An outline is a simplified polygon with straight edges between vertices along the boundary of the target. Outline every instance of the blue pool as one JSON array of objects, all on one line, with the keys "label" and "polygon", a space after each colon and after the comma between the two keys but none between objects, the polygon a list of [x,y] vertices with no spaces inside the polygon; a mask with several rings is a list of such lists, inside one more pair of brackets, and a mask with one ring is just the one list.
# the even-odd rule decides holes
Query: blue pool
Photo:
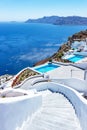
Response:
[{"label": "blue pool", "polygon": [[35,70],[41,73],[45,73],[52,70],[57,68],[60,67],[60,66],[50,63],[46,64],[45,64],[41,66],[33,68],[35,69]]},{"label": "blue pool", "polygon": [[84,56],[76,55],[70,58],[67,59],[72,62],[76,62],[84,58]]}]

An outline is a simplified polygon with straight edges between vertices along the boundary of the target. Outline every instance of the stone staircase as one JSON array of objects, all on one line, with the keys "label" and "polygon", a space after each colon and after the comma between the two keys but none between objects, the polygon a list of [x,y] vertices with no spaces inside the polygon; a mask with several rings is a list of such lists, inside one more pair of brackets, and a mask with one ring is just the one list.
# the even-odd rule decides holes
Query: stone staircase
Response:
[{"label": "stone staircase", "polygon": [[53,93],[47,90],[48,91],[45,91],[41,92],[43,96],[42,95],[43,99],[42,107],[43,108],[39,109],[39,111],[35,113],[30,122],[26,124],[26,126],[25,130],[82,130],[80,126],[79,120],[78,119],[75,113],[75,109],[74,111],[72,104],[61,94],[57,93]]}]

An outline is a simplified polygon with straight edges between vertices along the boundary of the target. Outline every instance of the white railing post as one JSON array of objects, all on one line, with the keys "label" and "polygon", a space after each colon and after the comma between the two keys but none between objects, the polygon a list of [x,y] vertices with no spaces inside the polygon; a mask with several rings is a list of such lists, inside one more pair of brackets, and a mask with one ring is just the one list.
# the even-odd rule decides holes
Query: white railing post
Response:
[{"label": "white railing post", "polygon": [[[73,71],[83,71],[81,70],[76,70],[72,69],[70,70],[71,72],[71,79],[74,75],[73,74]],[[85,70],[84,75],[84,81],[86,79],[87,81],[86,77],[87,79],[87,70]]]},{"label": "white railing post", "polygon": [[72,76],[72,72],[73,70],[71,68],[71,78]]},{"label": "white railing post", "polygon": [[84,73],[84,80],[87,80],[87,70],[85,70]]}]

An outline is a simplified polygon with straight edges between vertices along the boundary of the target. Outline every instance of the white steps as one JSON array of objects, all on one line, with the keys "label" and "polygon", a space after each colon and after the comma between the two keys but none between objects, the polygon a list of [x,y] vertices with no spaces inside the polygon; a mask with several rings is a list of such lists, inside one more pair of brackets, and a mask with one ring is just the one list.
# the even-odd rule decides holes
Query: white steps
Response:
[{"label": "white steps", "polygon": [[33,117],[31,121],[30,120],[29,124],[26,124],[26,126],[25,130],[81,130],[80,124],[75,113],[75,109],[74,111],[73,107],[67,99],[62,95],[58,93],[52,93],[48,91],[47,92],[43,92],[43,104],[41,109],[37,112],[36,113]]}]

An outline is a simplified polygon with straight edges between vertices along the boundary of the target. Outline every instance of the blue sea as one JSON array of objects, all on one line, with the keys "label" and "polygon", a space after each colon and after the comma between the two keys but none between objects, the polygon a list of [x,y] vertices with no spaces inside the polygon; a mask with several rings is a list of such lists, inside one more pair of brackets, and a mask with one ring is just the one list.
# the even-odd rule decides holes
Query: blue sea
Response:
[{"label": "blue sea", "polygon": [[77,32],[87,29],[87,26],[66,26],[60,25],[42,24],[37,23],[32,24],[28,23],[17,23],[11,22],[9,23],[0,23],[0,75],[7,74],[15,74],[19,72],[22,69],[29,66],[31,67],[37,62],[48,57],[53,55],[59,48],[61,44],[65,43],[67,41],[68,37]]}]

